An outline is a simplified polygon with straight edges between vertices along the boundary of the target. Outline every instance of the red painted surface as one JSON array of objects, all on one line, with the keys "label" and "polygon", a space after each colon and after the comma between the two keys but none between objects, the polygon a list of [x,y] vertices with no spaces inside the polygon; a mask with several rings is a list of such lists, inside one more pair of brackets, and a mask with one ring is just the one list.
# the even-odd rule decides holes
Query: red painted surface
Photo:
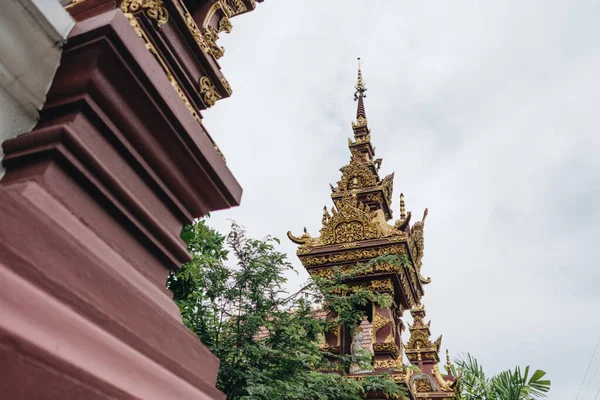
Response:
[{"label": "red painted surface", "polygon": [[242,190],[210,141],[208,135],[189,113],[161,68],[118,9],[78,22],[70,37],[37,129],[4,143],[6,175],[0,183],[0,372],[0,398],[14,399],[220,399],[224,396],[215,389],[218,360],[185,328],[164,284],[169,270],[190,259],[179,236],[183,224],[210,211],[239,205]]}]

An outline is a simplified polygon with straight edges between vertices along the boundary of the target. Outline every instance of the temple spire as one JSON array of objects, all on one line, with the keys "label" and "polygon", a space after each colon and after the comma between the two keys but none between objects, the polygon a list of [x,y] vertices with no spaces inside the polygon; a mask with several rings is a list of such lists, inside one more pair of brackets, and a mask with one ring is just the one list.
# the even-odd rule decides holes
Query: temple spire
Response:
[{"label": "temple spire", "polygon": [[[365,83],[362,76],[361,67],[361,61],[360,57],[357,58],[358,66],[358,73],[357,82],[355,86],[354,101],[358,100],[356,118],[356,123],[353,123],[353,128],[355,131],[355,135],[360,134],[366,135],[368,133],[367,124],[366,114],[363,100],[366,96],[365,92],[367,91]],[[358,132],[357,128],[361,128]]]},{"label": "temple spire", "polygon": [[361,68],[361,61],[360,57],[357,58],[358,68],[358,72],[357,83],[355,87],[354,99],[358,101],[357,112],[357,116],[356,114],[357,119],[360,117],[366,118],[366,115],[363,100],[366,96],[365,92],[367,91],[362,75]]}]

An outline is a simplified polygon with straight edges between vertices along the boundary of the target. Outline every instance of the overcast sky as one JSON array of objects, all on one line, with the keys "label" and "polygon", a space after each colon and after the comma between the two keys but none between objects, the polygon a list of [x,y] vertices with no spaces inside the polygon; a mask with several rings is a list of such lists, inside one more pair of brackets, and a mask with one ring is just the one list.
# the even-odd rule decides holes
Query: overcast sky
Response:
[{"label": "overcast sky", "polygon": [[[400,190],[406,195],[407,208],[420,217],[428,206],[423,275],[433,278],[423,299],[434,335],[444,334],[442,345],[454,355],[467,351],[478,357],[489,375],[520,364],[546,370],[553,384],[549,399],[574,399],[600,332],[600,131],[600,4],[599,0],[557,1],[540,0],[512,1],[267,0],[254,12],[233,20],[233,32],[219,40],[227,49],[220,63],[233,88],[233,96],[205,112],[205,124],[225,154],[231,169],[245,190],[241,207],[212,214],[211,225],[225,232],[231,218],[246,226],[252,236],[276,235],[300,273],[289,282],[293,288],[308,278],[285,235],[288,229],[299,235],[305,225],[314,236],[319,232],[323,205],[331,206],[329,184],[340,180],[339,168],[349,161],[347,142],[357,105],[352,98],[356,75],[356,56],[363,58],[363,74],[369,90],[365,105],[377,156],[383,158],[382,175],[395,171],[393,207],[397,218]],[[590,382],[600,360],[599,350],[578,399],[593,399],[600,389],[600,373]]]}]

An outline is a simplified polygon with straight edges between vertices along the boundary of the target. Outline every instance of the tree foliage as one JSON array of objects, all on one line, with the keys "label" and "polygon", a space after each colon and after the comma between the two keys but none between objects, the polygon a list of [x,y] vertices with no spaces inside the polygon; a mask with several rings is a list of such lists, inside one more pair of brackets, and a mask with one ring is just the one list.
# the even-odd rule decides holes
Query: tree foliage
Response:
[{"label": "tree foliage", "polygon": [[550,388],[551,382],[542,378],[547,374],[543,371],[538,369],[529,376],[530,367],[528,365],[523,371],[519,366],[512,370],[506,370],[492,377],[487,377],[477,359],[467,353],[465,357],[457,359],[453,374],[462,374],[460,400],[530,400],[545,397]]},{"label": "tree foliage", "polygon": [[[346,376],[348,364],[359,361],[350,356],[336,356],[320,351],[319,343],[325,331],[339,322],[354,327],[364,315],[360,309],[371,301],[391,302],[391,298],[365,290],[351,288],[344,283],[349,275],[339,272],[334,278],[310,281],[301,291],[291,295],[285,292],[285,273],[293,269],[285,254],[276,250],[277,239],[272,237],[261,240],[248,238],[244,229],[235,223],[227,236],[222,235],[206,225],[205,220],[200,220],[183,229],[182,236],[194,259],[171,274],[167,283],[180,309],[185,323],[221,361],[217,386],[231,399],[270,399],[295,400],[318,399],[355,400],[362,399],[368,391],[379,392],[391,398],[404,397],[404,390],[388,376],[366,376],[360,381]],[[318,318],[314,304],[320,304],[337,313],[338,319],[332,322]],[[354,273],[373,266],[359,265]]]}]

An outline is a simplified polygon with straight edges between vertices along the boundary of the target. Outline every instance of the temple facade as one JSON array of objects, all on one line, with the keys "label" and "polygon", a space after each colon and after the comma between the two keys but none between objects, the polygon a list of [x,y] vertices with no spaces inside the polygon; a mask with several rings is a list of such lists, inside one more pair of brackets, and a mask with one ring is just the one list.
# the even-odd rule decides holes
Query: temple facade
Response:
[{"label": "temple facade", "polygon": [[[374,259],[386,260],[380,256],[398,256],[407,261],[403,263],[383,262],[372,263],[372,267],[354,275],[348,283],[350,287],[357,286],[378,293],[388,294],[393,300],[391,306],[383,306],[374,302],[365,309],[366,319],[357,327],[339,326],[337,330],[326,332],[322,349],[335,354],[349,354],[355,351],[356,346],[361,346],[373,354],[373,364],[368,368],[350,367],[350,375],[358,378],[362,375],[390,372],[396,382],[406,386],[412,399],[455,399],[458,380],[451,376],[450,371],[442,375],[438,367],[441,338],[431,343],[429,325],[424,323],[425,312],[421,301],[424,294],[424,286],[431,281],[421,275],[424,246],[424,226],[427,213],[426,208],[420,221],[411,223],[412,213],[406,211],[404,195],[399,196],[399,218],[393,221],[393,173],[381,177],[382,158],[376,158],[364,104],[367,90],[360,67],[360,58],[354,98],[357,103],[356,121],[352,122],[353,138],[348,140],[350,161],[340,169],[342,176],[335,186],[331,185],[331,198],[335,207],[323,209],[322,227],[318,235],[313,236],[305,229],[303,235],[295,236],[288,231],[289,239],[298,245],[297,256],[310,275],[322,278],[332,277],[336,271],[352,271],[358,264],[367,265]],[[415,322],[409,327],[410,338],[405,346],[401,338],[405,327],[402,319],[405,310],[410,310]],[[328,318],[337,318],[333,312],[328,312]],[[370,394],[368,398],[378,398],[376,394]],[[409,363],[418,368],[406,368]],[[409,360],[404,363],[403,352]]]}]

